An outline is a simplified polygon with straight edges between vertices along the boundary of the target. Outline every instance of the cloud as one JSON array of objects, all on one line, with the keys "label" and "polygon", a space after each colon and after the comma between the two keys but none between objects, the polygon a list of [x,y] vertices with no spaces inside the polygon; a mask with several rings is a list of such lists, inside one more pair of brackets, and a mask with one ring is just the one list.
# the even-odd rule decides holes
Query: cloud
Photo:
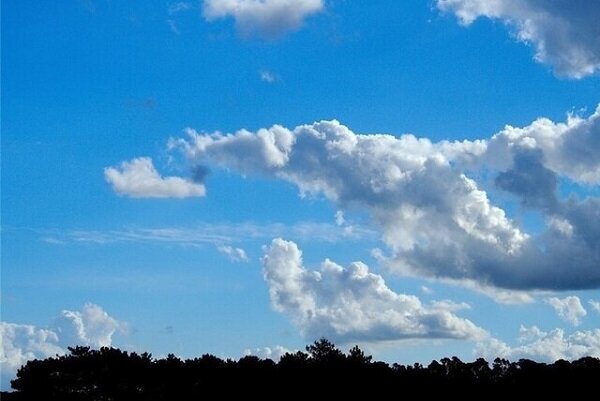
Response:
[{"label": "cloud", "polygon": [[18,368],[30,360],[42,359],[67,353],[67,346],[82,345],[88,345],[94,347],[110,346],[112,342],[112,337],[115,332],[123,332],[127,325],[109,316],[100,306],[87,302],[80,311],[72,311],[64,310],[51,328],[39,328],[31,325],[0,322],[0,355],[1,387],[4,391],[9,388],[9,380],[13,378]]},{"label": "cloud", "polygon": [[75,311],[63,310],[60,317],[55,321],[56,332],[60,339],[62,344],[66,346],[77,345],[82,345],[91,346],[95,348],[110,346],[112,343],[112,337],[117,331],[122,333],[126,331],[126,325],[110,316],[100,306],[90,303],[86,303],[83,307],[81,311]]},{"label": "cloud", "polygon": [[[508,126],[491,138],[485,158],[489,164],[497,169],[509,168],[512,163],[517,169],[530,166],[539,168],[534,179],[541,178],[544,185],[544,190],[555,184],[552,177],[548,176],[548,170],[579,183],[594,185],[600,185],[600,104],[593,114],[586,118],[571,114],[565,123],[556,123],[546,118],[540,118],[524,128]],[[546,170],[540,169],[545,166]]]},{"label": "cloud", "polygon": [[271,71],[267,70],[260,70],[259,74],[261,81],[269,83],[274,83],[280,80],[279,76],[275,73]]},{"label": "cloud", "polygon": [[0,363],[2,376],[12,376],[16,371],[20,367],[29,360],[49,357],[58,354],[64,353],[63,349],[59,344],[58,334],[51,330],[37,328],[31,325],[0,322]]},{"label": "cloud", "polygon": [[[45,242],[56,245],[65,245],[82,243],[99,245],[117,243],[127,243],[178,244],[182,246],[199,246],[210,245],[219,246],[225,243],[242,242],[259,239],[271,239],[278,236],[284,236],[299,240],[332,243],[366,241],[377,239],[377,233],[369,227],[359,225],[345,226],[342,231],[334,224],[309,221],[300,221],[292,224],[275,223],[237,222],[197,223],[190,227],[168,227],[130,228],[123,230],[70,230],[66,231],[58,230],[33,230]],[[30,230],[22,228],[16,230]],[[51,237],[51,241],[46,240]]]},{"label": "cloud", "polygon": [[169,15],[174,15],[191,9],[192,8],[192,4],[188,2],[179,2],[175,3],[172,3],[168,4],[167,11]]},{"label": "cloud", "polygon": [[287,353],[292,353],[296,352],[280,345],[277,345],[273,347],[264,347],[251,349],[247,349],[243,352],[245,356],[253,355],[258,357],[262,359],[270,359],[277,362],[281,357]]},{"label": "cloud", "polygon": [[420,287],[421,292],[425,295],[430,295],[434,293],[434,291],[430,288],[424,285]]},{"label": "cloud", "polygon": [[519,341],[521,345],[512,347],[497,339],[491,337],[477,344],[475,351],[476,354],[490,360],[498,357],[513,360],[524,358],[548,362],[553,362],[560,359],[573,360],[589,356],[600,357],[600,329],[582,331],[566,334],[563,329],[557,328],[545,333],[536,326],[528,327],[521,326]]},{"label": "cloud", "polygon": [[587,312],[581,303],[579,297],[575,296],[568,296],[562,299],[555,297],[548,298],[544,301],[551,306],[561,319],[574,325],[577,326],[581,323],[581,318],[587,315]]},{"label": "cloud", "polygon": [[600,301],[592,300],[590,299],[588,302],[591,308],[595,311],[599,313],[600,313]]},{"label": "cloud", "polygon": [[172,19],[167,19],[167,21],[166,21],[168,25],[170,30],[175,34],[179,35],[181,33],[179,29],[176,21]]},{"label": "cloud", "polygon": [[600,2],[585,0],[556,0],[552,1],[528,0],[437,0],[437,6],[441,11],[454,13],[463,25],[469,25],[479,17],[484,17],[495,20],[499,20],[511,28],[517,40],[530,44],[534,47],[536,61],[553,66],[557,75],[578,79],[594,74],[600,67],[600,25],[597,21],[600,17]]},{"label": "cloud", "polygon": [[[580,200],[573,196],[563,201],[558,198],[557,183],[562,177],[581,185],[597,185],[600,181],[600,107],[588,118],[570,116],[564,124],[541,118],[523,128],[507,127],[488,140],[434,142],[408,134],[397,137],[379,134],[359,135],[337,121],[323,121],[290,129],[277,125],[253,133],[245,130],[230,134],[202,134],[187,129],[188,138],[171,139],[168,146],[181,149],[192,162],[224,167],[243,174],[272,177],[294,183],[302,196],[326,196],[340,211],[351,208],[366,210],[381,233],[381,238],[388,247],[389,256],[380,251],[379,260],[398,273],[457,282],[490,294],[500,289],[512,291],[496,295],[509,299],[531,300],[523,291],[537,289],[561,290],[600,287],[600,250],[596,245],[600,236],[600,199],[591,197]],[[538,233],[527,233],[498,206],[493,204],[486,190],[474,180],[482,173],[495,177],[495,188],[512,194],[526,207],[540,213],[547,221],[547,229]]]},{"label": "cloud", "polygon": [[381,276],[371,273],[366,265],[360,262],[355,262],[344,268],[327,259],[322,263],[319,271],[307,270],[303,265],[302,254],[295,243],[275,238],[269,247],[265,247],[263,261],[265,279],[268,284],[272,305],[275,310],[289,315],[306,338],[318,338],[323,336],[339,342],[362,341],[382,341],[421,338],[442,338],[465,339],[479,338],[486,335],[485,331],[466,319],[456,316],[453,311],[462,307],[447,301],[435,303],[430,306],[424,305],[416,296],[394,293],[385,283]]},{"label": "cloud", "polygon": [[323,10],[324,6],[323,0],[203,0],[203,16],[208,21],[229,17],[233,18],[237,29],[244,36],[258,36],[271,39],[280,37],[289,32],[294,31],[301,27],[306,18]]},{"label": "cloud", "polygon": [[121,195],[137,198],[176,198],[201,197],[205,195],[205,188],[203,184],[189,181],[180,177],[161,177],[154,167],[151,159],[146,157],[139,157],[128,162],[124,162],[118,167],[108,167],[104,169],[105,178],[112,186],[114,191]]},{"label": "cloud", "polygon": [[235,262],[248,262],[249,259],[244,249],[230,246],[226,245],[222,245],[217,247],[218,251],[229,258],[230,261]]}]

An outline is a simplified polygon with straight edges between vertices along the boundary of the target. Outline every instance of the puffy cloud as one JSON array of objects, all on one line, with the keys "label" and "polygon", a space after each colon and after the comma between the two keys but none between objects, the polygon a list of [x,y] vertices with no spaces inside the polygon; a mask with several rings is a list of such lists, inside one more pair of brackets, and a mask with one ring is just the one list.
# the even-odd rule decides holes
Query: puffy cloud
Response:
[{"label": "puffy cloud", "polygon": [[465,304],[456,304],[444,301],[425,306],[416,296],[394,293],[385,283],[381,276],[371,273],[366,265],[360,262],[355,262],[344,268],[327,259],[322,263],[319,271],[307,270],[303,265],[301,252],[295,243],[275,238],[269,247],[265,247],[263,261],[265,279],[269,287],[271,301],[275,310],[288,314],[307,338],[327,337],[335,341],[380,341],[416,338],[445,338],[468,339],[485,337],[486,332],[468,320],[455,315],[453,311],[464,308]]},{"label": "puffy cloud", "polygon": [[[172,139],[169,147],[182,149],[193,163],[207,163],[235,170],[242,174],[254,174],[273,177],[295,183],[303,195],[324,195],[340,209],[358,208],[367,210],[381,232],[381,238],[392,253],[387,257],[380,251],[379,259],[399,273],[459,282],[513,302],[517,299],[530,300],[526,293],[497,293],[494,288],[514,290],[547,289],[555,290],[593,288],[600,286],[600,250],[596,245],[600,236],[600,199],[594,198],[561,200],[557,198],[557,181],[562,176],[583,184],[598,184],[600,180],[600,108],[588,118],[570,117],[566,123],[557,123],[541,118],[525,128],[507,127],[488,141],[435,142],[410,135],[359,135],[336,121],[322,121],[290,130],[278,125],[252,133],[244,130],[231,134],[201,134],[189,129],[187,139]],[[487,193],[472,177],[477,177],[479,169],[496,174],[495,186],[517,196],[524,206],[541,212],[547,220],[547,230],[535,235],[526,234],[500,207],[493,205]]]},{"label": "puffy cloud", "polygon": [[[513,163],[515,168],[522,170],[528,167],[538,168],[530,174],[538,173],[533,179],[541,178],[544,185],[544,190],[548,190],[554,183],[547,170],[540,170],[544,167],[561,176],[567,177],[576,182],[595,185],[600,184],[600,104],[590,117],[570,116],[565,123],[556,123],[546,118],[538,119],[528,126],[521,128],[508,126],[491,138],[485,157],[486,162],[496,169],[502,169],[509,168]],[[525,177],[518,183],[523,184],[529,183],[524,181]]]},{"label": "puffy cloud", "polygon": [[519,339],[520,345],[513,347],[497,339],[491,337],[477,344],[475,351],[476,354],[491,360],[497,357],[513,360],[524,358],[549,362],[553,362],[559,359],[572,360],[588,356],[600,357],[600,329],[577,331],[571,334],[565,334],[563,329],[557,328],[545,333],[536,326],[528,327],[521,326]]},{"label": "puffy cloud", "polygon": [[243,354],[247,356],[253,355],[258,357],[262,359],[270,359],[274,361],[278,361],[281,357],[287,353],[294,353],[295,351],[284,347],[280,345],[277,345],[273,347],[263,347],[251,349],[246,349]]},{"label": "puffy cloud", "polygon": [[83,307],[81,311],[75,311],[63,310],[60,317],[56,320],[56,331],[62,343],[67,346],[74,345],[85,345],[98,348],[111,345],[112,341],[112,336],[117,332],[124,332],[126,329],[126,325],[110,316],[100,306],[90,303],[86,303]]},{"label": "puffy cloud", "polygon": [[587,312],[581,303],[579,297],[575,296],[568,296],[562,299],[555,297],[548,298],[544,301],[553,308],[560,318],[576,326],[580,324],[580,319],[587,315]]},{"label": "puffy cloud", "polygon": [[203,7],[203,14],[206,20],[211,21],[222,18],[229,17],[234,18],[237,30],[244,36],[258,35],[267,38],[276,38],[300,28],[306,18],[323,10],[324,6],[323,0],[204,0]]},{"label": "puffy cloud", "polygon": [[63,348],[59,345],[59,339],[57,333],[51,330],[36,328],[35,326],[2,322],[0,322],[0,364],[3,376],[6,374],[13,374],[21,366],[29,360],[50,357],[64,352]]},{"label": "puffy cloud", "polygon": [[205,195],[205,188],[203,184],[189,181],[180,177],[161,177],[155,168],[150,158],[144,157],[139,157],[128,162],[124,162],[118,167],[107,167],[104,171],[105,179],[111,184],[113,188],[118,194],[137,198],[174,198],[201,197]]},{"label": "puffy cloud", "polygon": [[248,262],[249,259],[244,249],[240,248],[233,247],[228,245],[222,245],[217,247],[218,251],[234,262]]},{"label": "puffy cloud", "polygon": [[558,75],[578,79],[592,74],[600,68],[600,25],[597,21],[600,17],[600,2],[585,0],[555,0],[551,1],[537,0],[437,0],[437,6],[441,11],[454,13],[463,25],[468,25],[478,18],[483,17],[502,21],[514,30],[517,40],[534,45],[536,61],[551,65]]},{"label": "puffy cloud", "polygon": [[126,326],[108,315],[100,306],[88,303],[79,311],[63,311],[51,329],[40,328],[30,325],[0,322],[0,363],[1,379],[0,388],[4,390],[9,388],[9,380],[13,378],[18,368],[30,360],[50,357],[66,353],[66,347],[76,345],[88,345],[94,347],[110,346],[112,342],[112,336],[117,331],[123,331]]},{"label": "puffy cloud", "polygon": [[588,302],[591,308],[595,311],[600,313],[600,301],[592,300],[590,299]]}]

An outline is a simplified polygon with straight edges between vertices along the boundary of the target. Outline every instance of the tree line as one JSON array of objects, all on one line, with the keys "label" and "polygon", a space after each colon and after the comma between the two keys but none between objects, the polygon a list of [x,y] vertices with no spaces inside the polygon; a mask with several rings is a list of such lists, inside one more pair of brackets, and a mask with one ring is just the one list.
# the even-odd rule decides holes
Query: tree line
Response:
[{"label": "tree line", "polygon": [[171,354],[165,358],[155,359],[148,353],[136,353],[105,347],[97,350],[86,347],[71,347],[66,355],[30,361],[20,368],[11,384],[15,391],[2,393],[2,401],[41,400],[79,401],[90,400],[158,400],[192,400],[255,396],[279,398],[337,396],[415,395],[423,396],[437,394],[472,394],[484,396],[501,394],[514,395],[523,390],[556,395],[567,389],[571,395],[597,389],[600,382],[600,358],[586,357],[572,362],[561,360],[548,364],[525,359],[514,362],[498,358],[491,363],[481,358],[471,362],[464,362],[456,357],[434,360],[427,366],[416,363],[412,365],[390,364],[374,360],[355,345],[346,355],[329,341],[323,338],[306,347],[306,352],[300,351],[283,355],[278,362],[253,356],[244,356],[238,360],[222,359],[210,354],[195,358],[183,360]]}]

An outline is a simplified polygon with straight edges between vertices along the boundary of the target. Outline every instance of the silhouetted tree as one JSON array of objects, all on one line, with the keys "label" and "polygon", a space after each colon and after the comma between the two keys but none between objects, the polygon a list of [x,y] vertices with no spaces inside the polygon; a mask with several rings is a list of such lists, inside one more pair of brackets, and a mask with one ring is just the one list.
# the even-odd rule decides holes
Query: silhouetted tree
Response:
[{"label": "silhouetted tree", "polygon": [[70,347],[67,355],[30,361],[18,370],[17,376],[12,382],[15,393],[2,393],[2,401],[44,400],[53,401],[124,400],[128,401],[197,400],[216,394],[226,398],[237,396],[261,395],[275,383],[298,396],[314,396],[314,387],[305,383],[319,383],[320,395],[345,396],[368,396],[373,398],[379,390],[383,396],[399,388],[405,391],[416,390],[424,396],[438,394],[475,394],[481,397],[492,391],[496,394],[510,396],[524,389],[535,389],[537,393],[557,394],[560,389],[569,388],[572,394],[595,390],[600,377],[600,358],[586,357],[572,362],[560,360],[550,365],[522,359],[517,362],[496,358],[491,366],[482,358],[466,363],[455,357],[433,361],[426,367],[418,363],[411,365],[394,364],[390,367],[387,363],[374,361],[356,345],[346,355],[327,339],[323,338],[306,347],[306,352],[299,351],[283,355],[278,363],[253,356],[246,356],[236,360],[223,360],[208,353],[199,358],[183,360],[172,354],[163,359],[153,359],[150,353],[130,353],[113,348],[91,349],[87,347]]},{"label": "silhouetted tree", "polygon": [[310,345],[306,346],[306,350],[310,355],[313,361],[320,365],[332,365],[341,364],[345,360],[345,356],[340,350],[336,348],[334,344],[325,338],[322,338]]}]

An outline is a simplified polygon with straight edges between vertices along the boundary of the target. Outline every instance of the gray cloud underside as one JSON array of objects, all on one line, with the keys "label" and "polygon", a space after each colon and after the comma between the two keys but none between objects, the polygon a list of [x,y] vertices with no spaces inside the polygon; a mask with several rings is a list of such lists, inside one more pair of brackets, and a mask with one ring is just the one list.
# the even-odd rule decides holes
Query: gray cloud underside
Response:
[{"label": "gray cloud underside", "polygon": [[540,62],[551,65],[557,75],[577,79],[594,74],[600,67],[600,2],[592,0],[437,0],[436,5],[442,11],[454,13],[463,25],[468,25],[478,18],[482,17],[502,21],[510,28],[518,40],[532,45],[535,50],[535,59]]},{"label": "gray cloud underside", "polygon": [[[600,108],[588,118],[572,117],[562,124],[541,118],[524,128],[507,127],[488,140],[436,143],[409,135],[358,135],[336,121],[324,121],[289,129],[277,125],[253,132],[242,130],[232,134],[201,134],[189,129],[187,138],[170,140],[170,147],[182,149],[193,164],[220,166],[247,175],[263,175],[295,183],[302,194],[324,195],[341,210],[357,208],[368,211],[390,251],[388,262],[399,273],[428,277],[474,281],[481,285],[512,289],[550,289],[557,290],[595,288],[600,287],[600,199],[594,197],[559,199],[557,193],[558,179],[567,179],[582,185],[597,186],[600,181]],[[528,234],[499,207],[491,203],[486,191],[473,179],[482,168],[495,174],[495,189],[510,193],[526,207],[542,214],[547,222],[546,230],[536,235]]]},{"label": "gray cloud underside", "polygon": [[306,18],[323,10],[324,6],[323,0],[203,0],[203,14],[205,19],[209,21],[230,17],[234,19],[237,30],[244,36],[258,36],[271,39],[280,37],[287,33],[299,29]]}]

